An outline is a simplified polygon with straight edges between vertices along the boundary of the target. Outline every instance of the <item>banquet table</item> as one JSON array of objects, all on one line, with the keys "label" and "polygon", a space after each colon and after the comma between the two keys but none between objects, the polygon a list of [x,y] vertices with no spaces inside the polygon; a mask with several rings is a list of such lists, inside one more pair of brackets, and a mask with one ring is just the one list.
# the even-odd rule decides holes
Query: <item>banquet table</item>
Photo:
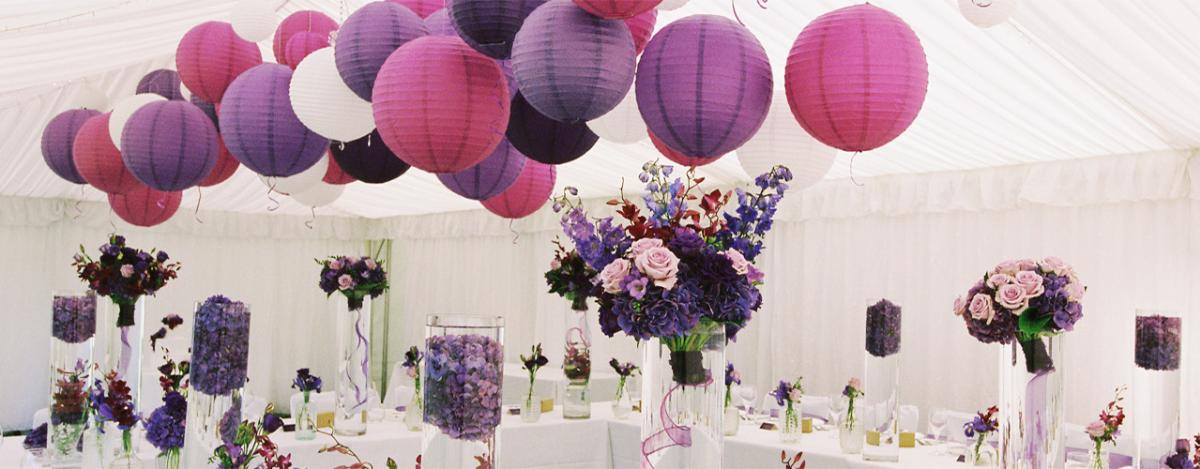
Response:
[{"label": "banquet table", "polygon": [[[517,406],[523,401],[528,389],[528,372],[518,364],[506,363],[504,367],[503,404]],[[601,369],[592,369],[589,381],[589,391],[592,402],[611,401],[615,394],[618,381],[618,376],[613,372]],[[536,377],[534,388],[536,395],[545,398],[554,398],[556,405],[561,403],[565,392],[568,381],[562,373],[541,373]]]}]

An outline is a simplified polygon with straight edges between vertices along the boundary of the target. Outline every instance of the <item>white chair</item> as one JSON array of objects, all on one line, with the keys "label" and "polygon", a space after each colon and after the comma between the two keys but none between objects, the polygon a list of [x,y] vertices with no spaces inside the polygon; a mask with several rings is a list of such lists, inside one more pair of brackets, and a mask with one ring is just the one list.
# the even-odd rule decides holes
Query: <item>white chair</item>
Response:
[{"label": "white chair", "polygon": [[832,400],[830,396],[806,395],[802,397],[800,408],[801,408],[801,416],[813,418],[826,422],[830,421],[832,414]]},{"label": "white chair", "polygon": [[247,393],[243,393],[242,397],[241,412],[243,420],[254,421],[260,420],[265,413],[268,402],[264,399]]},{"label": "white chair", "polygon": [[399,384],[389,390],[384,399],[383,406],[384,409],[396,409],[401,406],[407,406],[415,394],[415,388],[404,384]]},{"label": "white chair", "polygon": [[763,414],[767,414],[773,417],[779,417],[781,413],[781,407],[772,392],[768,392],[761,398],[759,409]]},{"label": "white chair", "polygon": [[970,441],[965,435],[963,430],[965,423],[972,421],[977,414],[953,411],[942,411],[946,417],[944,426],[941,432],[940,438],[950,441],[962,443],[966,443]]},{"label": "white chair", "polygon": [[32,428],[36,428],[43,424],[47,424],[49,417],[49,408],[42,408],[37,411],[33,414],[32,421]]}]

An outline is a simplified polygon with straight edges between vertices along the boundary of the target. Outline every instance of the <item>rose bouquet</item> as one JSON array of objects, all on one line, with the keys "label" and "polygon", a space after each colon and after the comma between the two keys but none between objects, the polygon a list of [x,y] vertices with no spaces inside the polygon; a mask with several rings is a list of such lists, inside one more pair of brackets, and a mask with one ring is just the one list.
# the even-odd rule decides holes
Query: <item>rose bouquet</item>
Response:
[{"label": "rose bouquet", "polygon": [[964,424],[963,429],[965,438],[974,438],[975,442],[969,455],[972,462],[978,462],[984,457],[982,451],[985,442],[988,434],[995,431],[1000,427],[996,415],[998,412],[998,406],[991,406],[986,411],[977,413],[973,420]]},{"label": "rose bouquet", "polygon": [[339,292],[346,297],[350,310],[357,310],[362,308],[364,297],[376,298],[388,288],[387,276],[382,262],[369,257],[343,256],[335,256],[327,259],[317,261],[322,267],[320,274],[319,283],[320,288],[329,296]]},{"label": "rose bouquet", "polygon": [[119,308],[117,327],[127,327],[135,325],[134,306],[138,299],[144,295],[153,295],[171,280],[176,278],[181,265],[177,262],[168,262],[169,257],[165,251],[143,251],[126,246],[124,237],[116,234],[110,236],[109,241],[100,247],[100,257],[94,261],[81,245],[81,253],[75,255],[73,265],[77,271],[78,277],[99,295],[109,297]]},{"label": "rose bouquet", "polygon": [[1086,431],[1093,444],[1088,467],[1094,469],[1104,469],[1108,467],[1107,457],[1102,450],[1103,444],[1107,442],[1115,446],[1118,434],[1125,417],[1122,405],[1124,388],[1119,388],[1113,401],[1109,402],[1105,409],[1099,415],[1098,420],[1092,422],[1086,427]]}]

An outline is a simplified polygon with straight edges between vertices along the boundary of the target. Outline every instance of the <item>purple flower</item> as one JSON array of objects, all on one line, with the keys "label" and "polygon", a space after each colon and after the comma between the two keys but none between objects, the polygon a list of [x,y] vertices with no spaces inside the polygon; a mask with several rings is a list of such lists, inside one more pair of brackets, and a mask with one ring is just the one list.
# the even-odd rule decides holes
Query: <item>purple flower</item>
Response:
[{"label": "purple flower", "polygon": [[59,340],[69,343],[81,343],[94,336],[96,324],[96,298],[94,294],[89,293],[81,296],[54,296],[52,303],[52,335]]},{"label": "purple flower", "polygon": [[241,415],[240,406],[231,406],[222,416],[218,423],[218,432],[221,436],[222,440],[228,445],[236,439],[239,427],[241,423]]},{"label": "purple flower", "polygon": [[686,228],[675,228],[674,235],[668,246],[674,251],[686,256],[695,254],[704,249],[707,245],[702,237],[694,230]]},{"label": "purple flower", "polygon": [[164,398],[164,405],[154,410],[148,418],[143,421],[143,425],[146,431],[146,438],[153,446],[161,451],[181,448],[184,442],[187,399],[175,391],[170,391]]},{"label": "purple flower", "polygon": [[283,426],[283,421],[277,414],[269,413],[263,417],[263,429],[267,435],[273,433]]},{"label": "purple flower", "polygon": [[459,335],[444,335],[429,337],[426,341],[424,401],[426,405],[425,422],[437,426],[441,432],[452,438],[474,441],[482,441],[492,436],[501,419],[501,396],[503,353],[502,347],[493,338],[472,334]]},{"label": "purple flower", "polygon": [[1168,317],[1157,315],[1151,316],[1140,316],[1136,317],[1135,334],[1135,362],[1139,368],[1150,370],[1174,370],[1179,368],[1181,341],[1181,319],[1177,317]]},{"label": "purple flower", "polygon": [[740,374],[734,367],[733,362],[727,362],[725,373],[725,385],[729,386],[735,383],[741,385],[741,378]]},{"label": "purple flower", "polygon": [[626,282],[625,288],[631,297],[640,300],[644,298],[649,284],[649,278],[642,276],[633,277],[633,280]]},{"label": "purple flower", "polygon": [[774,396],[779,406],[783,406],[790,401],[791,388],[792,388],[791,384],[784,380],[780,380],[776,389],[770,393]]},{"label": "purple flower", "polygon": [[899,351],[901,335],[901,308],[885,298],[867,308],[866,317],[866,350],[872,355],[878,357],[886,357]]},{"label": "purple flower", "polygon": [[196,311],[193,335],[193,358],[190,369],[190,382],[195,390],[212,396],[227,395],[232,391],[243,386],[247,378],[247,364],[249,340],[250,310],[243,304],[220,295],[216,295],[206,300]]},{"label": "purple flower", "polygon": [[311,374],[309,368],[302,368],[297,370],[297,374],[291,387],[303,392],[321,392],[322,386],[322,382],[321,378]]},{"label": "purple flower", "polygon": [[43,423],[27,434],[23,441],[23,447],[26,449],[44,449],[47,445],[48,425]]}]

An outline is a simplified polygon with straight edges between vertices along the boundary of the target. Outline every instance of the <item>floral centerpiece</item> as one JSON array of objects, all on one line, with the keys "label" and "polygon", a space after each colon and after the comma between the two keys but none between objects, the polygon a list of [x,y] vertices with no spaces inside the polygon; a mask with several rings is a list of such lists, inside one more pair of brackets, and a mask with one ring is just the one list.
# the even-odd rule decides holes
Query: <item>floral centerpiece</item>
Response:
[{"label": "floral centerpiece", "polygon": [[1171,469],[1194,469],[1200,465],[1200,433],[1194,437],[1195,445],[1195,454],[1194,459],[1189,453],[1190,446],[1187,439],[1178,439],[1175,446],[1175,453],[1168,457],[1165,462],[1166,466]]},{"label": "floral centerpiece", "polygon": [[520,359],[522,363],[522,368],[528,372],[529,378],[529,385],[526,398],[521,409],[522,419],[526,421],[536,421],[540,414],[540,402],[534,402],[534,390],[537,371],[544,366],[548,364],[548,359],[543,355],[541,343],[539,343],[531,347],[531,352],[529,356],[524,355],[520,355]]},{"label": "floral centerpiece", "polygon": [[350,310],[357,310],[362,308],[363,302],[366,297],[374,298],[384,293],[388,286],[387,276],[382,262],[369,257],[345,256],[333,256],[326,259],[317,261],[322,267],[320,274],[319,286],[329,297],[338,292],[346,297]]},{"label": "floral centerpiece", "polygon": [[[89,405],[97,427],[100,433],[104,432],[108,423],[112,423],[121,433],[122,448],[118,461],[125,461],[131,464],[137,459],[133,449],[132,430],[140,420],[128,384],[113,371],[106,375],[103,381],[97,379],[91,388],[89,395]],[[119,467],[116,463],[113,467]]]},{"label": "floral centerpiece", "polygon": [[988,434],[997,430],[1000,426],[995,416],[999,410],[997,406],[991,406],[986,411],[977,413],[973,420],[964,424],[963,428],[964,436],[970,439],[976,439],[968,456],[971,460],[967,461],[976,465],[987,464],[986,459],[986,454],[983,450]]},{"label": "floral centerpiece", "polygon": [[233,431],[241,420],[241,392],[246,382],[250,339],[251,309],[245,304],[222,295],[213,295],[196,307],[193,327],[192,356],[189,365],[188,419],[184,456],[186,466],[202,466],[212,454],[214,448],[221,445],[228,433]]},{"label": "floral centerpiece", "polygon": [[361,435],[367,432],[366,412],[368,408],[370,369],[370,307],[363,308],[366,298],[375,298],[383,294],[389,286],[383,262],[371,257],[338,256],[316,261],[321,265],[318,285],[329,297],[338,292],[345,297],[347,310],[339,310],[337,317],[337,345],[340,364],[335,378],[336,404],[334,423],[334,431],[343,435]]},{"label": "floral centerpiece", "polygon": [[57,369],[51,398],[49,440],[52,445],[51,461],[74,459],[78,455],[77,448],[86,425],[89,410],[87,385],[89,377],[87,367],[81,362],[77,362],[73,369]]},{"label": "floral centerpiece", "polygon": [[[277,446],[269,436],[283,426],[283,421],[273,413],[273,405],[268,404],[262,419],[256,422],[244,421],[231,425],[231,431],[225,432],[227,436],[222,444],[215,449],[208,462],[221,469],[248,469],[252,468],[271,469],[288,469],[292,467],[291,454],[280,454]],[[262,458],[261,463],[256,460]]]},{"label": "floral centerpiece", "polygon": [[96,326],[96,305],[95,296],[89,294],[80,296],[55,296],[52,301],[52,336],[63,342],[73,344],[80,343],[92,338],[95,334]]},{"label": "floral centerpiece", "polygon": [[780,407],[784,407],[784,414],[782,418],[782,425],[779,431],[781,440],[785,442],[793,442],[798,440],[800,433],[800,422],[799,407],[803,394],[802,377],[797,377],[793,383],[785,380],[780,380],[778,386],[771,393]]},{"label": "floral centerpiece", "polygon": [[[495,431],[501,420],[503,364],[503,348],[498,338],[474,333],[429,334],[426,339],[424,370],[425,402],[425,423],[435,428],[438,434],[449,438],[448,445],[453,442],[476,442],[483,446],[482,453],[475,458],[486,467],[495,467]],[[425,462],[439,467],[450,462],[438,462],[442,453],[432,454],[423,446]],[[432,440],[427,430],[425,441]]]},{"label": "floral centerpiece", "polygon": [[312,392],[320,393],[323,385],[321,378],[312,374],[309,368],[301,368],[297,370],[291,387],[301,392],[302,400],[300,408],[296,410],[295,423],[295,431],[297,440],[309,440],[316,437],[316,425],[310,400]]},{"label": "floral centerpiece", "polygon": [[1153,402],[1155,411],[1139,414],[1133,433],[1135,447],[1134,458],[1143,466],[1149,466],[1173,454],[1175,439],[1180,433],[1179,421],[1181,393],[1181,380],[1182,318],[1138,311],[1135,321],[1134,336],[1134,364],[1133,398],[1135,402]]},{"label": "floral centerpiece", "polygon": [[1135,327],[1135,364],[1140,368],[1147,370],[1167,371],[1178,369],[1181,355],[1181,318],[1158,315],[1137,316]]},{"label": "floral centerpiece", "polygon": [[[591,367],[590,354],[591,330],[587,316],[587,298],[593,295],[597,271],[589,266],[576,250],[568,250],[560,241],[555,239],[555,256],[548,271],[544,274],[550,293],[557,294],[571,302],[572,313],[567,320],[567,328],[564,339],[563,372],[568,381],[563,397],[563,417],[568,418],[589,418],[591,409],[588,389]],[[572,187],[569,194],[578,194]]]},{"label": "floral centerpiece", "polygon": [[1093,443],[1093,447],[1090,452],[1088,468],[1093,469],[1105,469],[1109,467],[1108,454],[1102,450],[1104,443],[1110,443],[1116,447],[1116,439],[1125,417],[1122,404],[1124,388],[1118,388],[1114,399],[1101,412],[1098,419],[1092,422],[1086,427],[1086,431]]},{"label": "floral centerpiece", "polygon": [[892,355],[898,352],[900,348],[901,326],[901,307],[886,299],[882,299],[867,308],[866,323],[866,341],[865,348],[871,356],[883,358]]},{"label": "floral centerpiece", "polygon": [[170,256],[165,252],[152,249],[148,252],[128,247],[124,237],[116,234],[110,236],[109,241],[99,248],[101,255],[94,261],[81,245],[81,253],[75,255],[73,265],[77,271],[78,277],[99,295],[108,297],[120,308],[116,323],[118,327],[127,327],[135,325],[134,306],[138,299],[145,295],[153,295],[170,281],[176,278],[180,267],[179,262],[168,262]]},{"label": "floral centerpiece", "polygon": [[556,294],[570,301],[574,310],[586,310],[586,299],[591,296],[594,288],[597,271],[588,265],[575,249],[569,250],[555,239],[555,257],[551,262],[550,269],[544,275],[550,293]]},{"label": "floral centerpiece", "polygon": [[185,425],[187,414],[187,400],[179,391],[171,390],[164,395],[163,400],[164,404],[152,412],[150,416],[143,421],[147,440],[160,451],[160,456],[168,469],[179,469],[181,460],[181,452],[185,439]]}]

